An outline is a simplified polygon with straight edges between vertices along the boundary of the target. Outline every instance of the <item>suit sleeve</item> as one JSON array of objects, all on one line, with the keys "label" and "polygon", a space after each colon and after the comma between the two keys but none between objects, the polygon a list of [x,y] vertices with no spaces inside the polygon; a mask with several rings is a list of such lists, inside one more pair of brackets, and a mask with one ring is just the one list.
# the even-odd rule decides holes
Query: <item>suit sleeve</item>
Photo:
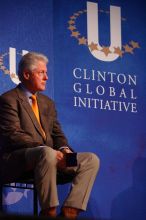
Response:
[{"label": "suit sleeve", "polygon": [[67,146],[67,147],[73,151],[73,149],[69,146],[68,141],[63,131],[62,130],[60,122],[59,122],[57,117],[57,113],[54,103],[53,104],[53,111],[52,109],[54,117],[52,118],[54,118],[53,123],[52,135],[54,148],[59,149],[61,147]]},{"label": "suit sleeve", "polygon": [[0,98],[0,143],[2,150],[3,151],[10,152],[18,149],[38,146],[42,144],[43,143],[34,142],[30,134],[23,130],[21,127],[19,116],[19,110],[17,106],[17,102],[16,101],[12,103],[10,98],[4,98],[2,95]]}]

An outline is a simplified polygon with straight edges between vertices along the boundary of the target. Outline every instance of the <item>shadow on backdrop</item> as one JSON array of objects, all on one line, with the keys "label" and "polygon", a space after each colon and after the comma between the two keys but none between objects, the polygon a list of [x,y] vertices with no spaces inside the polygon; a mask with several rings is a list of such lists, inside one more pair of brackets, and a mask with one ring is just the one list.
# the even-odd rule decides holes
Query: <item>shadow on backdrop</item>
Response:
[{"label": "shadow on backdrop", "polygon": [[132,186],[127,189],[119,194],[113,201],[111,209],[111,220],[146,220],[146,158],[144,157],[140,157],[135,160],[133,165],[132,172],[133,181]]}]

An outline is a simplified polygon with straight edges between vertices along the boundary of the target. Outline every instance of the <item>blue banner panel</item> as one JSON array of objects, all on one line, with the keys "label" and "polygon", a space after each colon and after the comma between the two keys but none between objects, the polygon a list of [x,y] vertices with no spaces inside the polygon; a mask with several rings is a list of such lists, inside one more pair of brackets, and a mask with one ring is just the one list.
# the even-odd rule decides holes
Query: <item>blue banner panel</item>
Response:
[{"label": "blue banner panel", "polygon": [[62,0],[54,0],[54,20],[54,85],[55,89],[54,96],[59,112],[59,117],[63,125],[63,128],[73,148],[78,151],[89,151],[94,152],[99,156],[101,164],[99,173],[94,186],[85,216],[119,219],[138,219],[135,213],[139,213],[139,219],[146,219],[146,213],[144,207],[146,196],[144,185],[145,181],[144,172],[135,175],[135,170],[144,169],[146,154],[146,126],[145,122],[146,118],[146,79],[145,74],[146,64],[145,60],[146,48],[145,37],[146,39],[146,27],[145,29],[146,16],[145,11],[146,7],[144,1],[124,1],[116,0],[110,1]]},{"label": "blue banner panel", "polygon": [[[146,30],[145,26],[146,18],[146,8],[144,0],[129,1],[115,0],[106,1],[84,0],[27,0],[23,1],[15,0],[1,0],[0,15],[0,94],[16,86],[19,82],[17,74],[17,64],[20,57],[28,51],[42,52],[49,57],[49,63],[48,67],[49,75],[49,79],[46,92],[49,96],[54,97],[58,111],[58,115],[65,133],[69,140],[71,146],[77,151],[90,151],[96,153],[100,159],[100,169],[89,200],[87,212],[81,214],[81,216],[92,218],[110,218],[113,220],[146,220],[146,211],[145,207],[146,201],[146,122],[145,124],[146,116],[146,79],[145,74],[146,64],[145,60],[146,48]],[[22,213],[27,214],[32,213],[32,192],[26,190],[18,191],[13,188],[3,193],[5,209],[9,212]],[[69,190],[68,185],[65,189],[61,186],[59,189],[59,196],[61,204]]]}]

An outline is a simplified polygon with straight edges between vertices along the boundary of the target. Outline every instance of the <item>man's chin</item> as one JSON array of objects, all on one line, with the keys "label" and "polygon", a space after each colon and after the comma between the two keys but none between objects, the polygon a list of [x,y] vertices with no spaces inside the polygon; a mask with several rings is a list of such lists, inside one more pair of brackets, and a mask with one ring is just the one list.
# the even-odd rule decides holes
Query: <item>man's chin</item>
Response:
[{"label": "man's chin", "polygon": [[44,86],[40,88],[39,89],[40,92],[45,90],[46,88],[46,86]]}]

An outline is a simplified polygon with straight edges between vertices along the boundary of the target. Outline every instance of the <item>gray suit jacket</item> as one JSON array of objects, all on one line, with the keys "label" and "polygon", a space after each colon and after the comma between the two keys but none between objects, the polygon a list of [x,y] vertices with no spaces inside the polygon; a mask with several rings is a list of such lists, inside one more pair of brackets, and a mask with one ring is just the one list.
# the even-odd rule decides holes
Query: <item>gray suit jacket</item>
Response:
[{"label": "gray suit jacket", "polygon": [[44,139],[38,122],[26,97],[23,91],[19,85],[17,87],[7,92],[0,96],[0,149],[2,153],[9,152],[20,149],[27,148],[35,147],[41,145],[46,145],[55,149],[59,149],[59,147],[64,146],[69,146],[66,138],[57,119],[57,117],[54,103],[51,99],[46,96],[42,94],[38,93],[38,102],[40,114],[41,123],[44,130],[46,134],[46,140]]}]

